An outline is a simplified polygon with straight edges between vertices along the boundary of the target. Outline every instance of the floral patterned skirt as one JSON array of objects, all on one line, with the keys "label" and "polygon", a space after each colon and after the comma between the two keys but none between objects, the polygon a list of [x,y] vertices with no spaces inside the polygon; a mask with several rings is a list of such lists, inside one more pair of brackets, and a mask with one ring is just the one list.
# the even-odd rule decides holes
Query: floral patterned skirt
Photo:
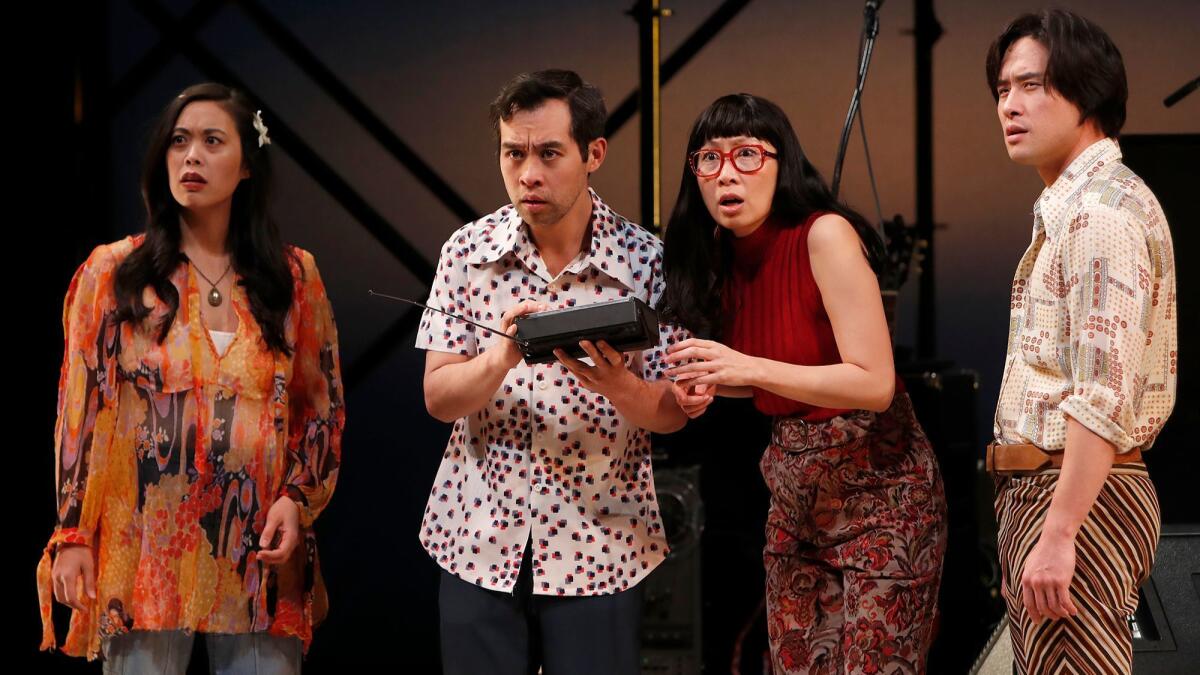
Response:
[{"label": "floral patterned skirt", "polygon": [[775,419],[771,441],[759,465],[771,493],[765,549],[767,624],[774,675],[786,673],[922,673],[931,635],[946,540],[944,489],[932,448],[915,417],[908,394],[898,393],[890,409],[882,413],[859,411],[812,424],[796,417]]}]

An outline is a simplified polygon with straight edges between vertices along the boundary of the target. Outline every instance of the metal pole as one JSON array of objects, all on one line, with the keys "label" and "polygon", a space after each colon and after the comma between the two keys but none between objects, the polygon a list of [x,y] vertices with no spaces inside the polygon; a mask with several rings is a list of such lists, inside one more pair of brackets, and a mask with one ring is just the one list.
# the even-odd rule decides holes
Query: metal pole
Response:
[{"label": "metal pole", "polygon": [[916,221],[921,257],[918,303],[917,358],[932,359],[937,350],[934,227],[933,136],[933,87],[932,66],[933,48],[943,31],[934,13],[933,0],[914,0],[915,20],[916,132]]},{"label": "metal pole", "polygon": [[660,17],[670,15],[670,10],[662,9],[658,0],[640,0],[629,12],[639,24],[639,74],[640,150],[641,214],[642,224],[651,231],[659,232],[661,228],[661,87],[660,64]]}]

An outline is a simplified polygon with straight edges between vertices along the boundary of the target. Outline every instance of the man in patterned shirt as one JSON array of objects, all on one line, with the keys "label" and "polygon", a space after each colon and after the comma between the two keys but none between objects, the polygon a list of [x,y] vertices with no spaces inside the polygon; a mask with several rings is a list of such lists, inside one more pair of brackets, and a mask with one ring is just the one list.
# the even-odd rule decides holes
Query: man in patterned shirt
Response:
[{"label": "man in patterned shirt", "polygon": [[1150,573],[1160,527],[1158,501],[1140,454],[1151,446],[1174,406],[1177,356],[1175,271],[1171,237],[1160,206],[1146,185],[1123,164],[1116,138],[1124,122],[1127,88],[1122,56],[1102,29],[1080,16],[1056,9],[1019,17],[1003,30],[988,52],[986,69],[1010,159],[1035,168],[1047,187],[1034,206],[1032,243],[1019,263],[1012,288],[1007,356],[988,464],[996,479],[999,552],[1017,670],[1022,673],[1130,673],[1133,644],[1128,619],[1137,606],[1137,589]]},{"label": "man in patterned shirt", "polygon": [[[551,673],[639,673],[640,583],[664,557],[667,547],[651,474],[649,433],[677,431],[687,420],[664,373],[666,347],[686,337],[663,325],[656,348],[622,355],[603,343],[581,343],[592,364],[556,352],[559,362],[528,366],[512,340],[427,310],[415,343],[427,352],[424,391],[430,414],[454,425],[426,510],[419,539],[442,570],[439,598],[443,665],[446,673],[529,673],[541,666]],[[570,71],[551,70],[520,75],[505,86],[491,106],[501,174],[512,203],[456,231],[444,246],[427,304],[515,334],[514,318],[531,312],[636,297],[655,307],[663,291],[660,240],[612,211],[589,187],[589,176],[605,161],[605,106],[598,90]]]}]

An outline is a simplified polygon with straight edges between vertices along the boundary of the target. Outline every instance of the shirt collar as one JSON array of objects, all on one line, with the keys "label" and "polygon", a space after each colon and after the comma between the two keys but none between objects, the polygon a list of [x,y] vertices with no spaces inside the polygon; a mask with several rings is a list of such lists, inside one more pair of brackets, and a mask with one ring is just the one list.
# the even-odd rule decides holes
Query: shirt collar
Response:
[{"label": "shirt collar", "polygon": [[[584,254],[568,265],[565,270],[577,274],[590,266],[610,276],[630,290],[635,290],[635,274],[633,268],[633,253],[629,250],[633,243],[625,239],[622,233],[626,220],[603,202],[593,189],[589,188],[588,193],[592,203],[590,226],[591,230],[590,244]],[[523,260],[529,260],[534,248],[526,226],[515,207],[511,204],[497,211],[495,225],[484,237],[483,242],[467,257],[470,264],[494,263],[510,252]]]},{"label": "shirt collar", "polygon": [[1067,205],[1076,198],[1080,191],[1101,167],[1121,160],[1122,154],[1116,139],[1104,138],[1085,148],[1058,177],[1053,184],[1044,189],[1035,206],[1035,237],[1038,225],[1045,227],[1047,237],[1055,239],[1062,225],[1061,219],[1045,219],[1043,213],[1062,213]]},{"label": "shirt collar", "polygon": [[483,264],[496,262],[507,253],[516,251],[518,245],[526,238],[520,217],[515,207],[510,204],[503,207],[492,216],[494,220],[492,227],[485,230],[479,243],[468,256],[467,261],[471,264]]}]

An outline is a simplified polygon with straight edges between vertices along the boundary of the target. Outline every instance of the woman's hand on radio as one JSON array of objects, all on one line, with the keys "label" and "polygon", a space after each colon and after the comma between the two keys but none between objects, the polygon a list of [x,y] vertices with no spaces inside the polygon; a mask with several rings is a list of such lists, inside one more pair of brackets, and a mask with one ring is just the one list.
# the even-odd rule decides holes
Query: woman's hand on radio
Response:
[{"label": "woman's hand on radio", "polygon": [[668,351],[665,361],[674,366],[666,373],[681,386],[698,385],[723,385],[731,387],[753,386],[758,379],[756,359],[741,353],[725,345],[714,341],[691,338],[672,346]]},{"label": "woman's hand on radio", "polygon": [[590,366],[583,362],[568,355],[560,348],[553,351],[561,364],[572,373],[582,386],[609,399],[617,398],[627,388],[635,387],[641,380],[626,367],[622,354],[603,341],[596,343],[581,341],[578,346],[593,360],[594,365]]},{"label": "woman's hand on radio", "polygon": [[[517,331],[515,320],[518,316],[544,311],[550,308],[547,305],[529,300],[525,300],[504,312],[501,318],[501,331],[510,336],[515,336]],[[523,355],[517,343],[512,340],[501,339],[500,343],[495,348],[496,357],[506,372],[519,364],[523,359]]]}]

